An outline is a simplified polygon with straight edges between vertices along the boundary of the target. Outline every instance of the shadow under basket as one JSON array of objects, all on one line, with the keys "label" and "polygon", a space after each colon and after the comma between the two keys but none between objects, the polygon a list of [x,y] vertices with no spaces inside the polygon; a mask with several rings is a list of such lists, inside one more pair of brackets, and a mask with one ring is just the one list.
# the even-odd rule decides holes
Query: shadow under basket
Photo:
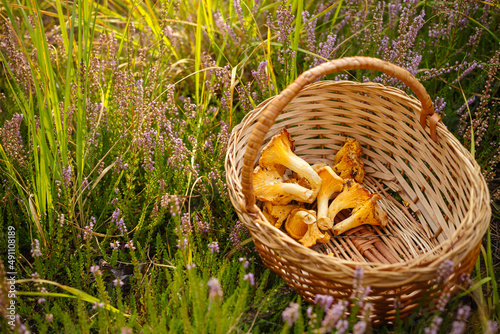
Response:
[{"label": "shadow under basket", "polygon": [[[349,299],[353,292],[354,270],[358,266],[364,270],[363,284],[372,287],[367,299],[373,306],[371,318],[373,325],[392,323],[396,316],[396,304],[401,319],[405,318],[420,304],[432,306],[439,297],[434,288],[438,269],[447,259],[453,262],[453,272],[449,279],[451,290],[462,274],[470,274],[478,256],[482,238],[486,231],[491,217],[488,188],[477,163],[470,154],[439,120],[433,109],[431,99],[421,84],[405,70],[379,59],[363,57],[341,58],[306,71],[280,94],[265,101],[249,113],[233,130],[229,141],[225,167],[230,198],[240,219],[250,231],[257,250],[266,266],[279,275],[301,296],[312,303],[317,294],[330,295],[338,299]],[[366,188],[381,195],[380,206],[388,214],[389,222],[386,227],[364,226],[351,230],[340,236],[332,236],[329,243],[307,248],[267,221],[253,195],[252,172],[266,143],[283,129],[287,129],[295,141],[295,153],[309,163],[325,162],[332,166],[334,154],[341,148],[347,137],[355,138],[362,146],[366,175],[363,184]],[[381,71],[400,80],[416,94],[417,98],[410,96],[398,89],[375,83],[360,83],[348,81],[315,81],[321,77],[334,71],[364,69]],[[426,131],[426,127],[430,128],[431,136]]]}]

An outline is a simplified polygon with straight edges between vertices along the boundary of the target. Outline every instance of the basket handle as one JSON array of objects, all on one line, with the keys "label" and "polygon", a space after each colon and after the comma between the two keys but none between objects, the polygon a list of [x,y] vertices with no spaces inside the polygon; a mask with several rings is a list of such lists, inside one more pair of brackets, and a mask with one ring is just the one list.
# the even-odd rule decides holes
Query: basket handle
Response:
[{"label": "basket handle", "polygon": [[380,71],[393,77],[398,79],[409,87],[414,92],[421,103],[422,107],[420,118],[420,124],[425,129],[427,116],[432,116],[430,120],[430,128],[431,138],[437,142],[436,125],[440,119],[439,115],[434,113],[434,108],[430,97],[421,83],[406,70],[388,62],[375,58],[374,57],[349,57],[332,60],[310,69],[303,73],[277,96],[271,102],[264,110],[250,136],[244,159],[242,170],[242,191],[246,201],[245,209],[249,212],[256,212],[255,199],[252,180],[252,175],[254,167],[254,162],[265,136],[277,117],[288,103],[295,97],[304,86],[313,82],[322,76],[338,71],[357,69],[363,69]]}]

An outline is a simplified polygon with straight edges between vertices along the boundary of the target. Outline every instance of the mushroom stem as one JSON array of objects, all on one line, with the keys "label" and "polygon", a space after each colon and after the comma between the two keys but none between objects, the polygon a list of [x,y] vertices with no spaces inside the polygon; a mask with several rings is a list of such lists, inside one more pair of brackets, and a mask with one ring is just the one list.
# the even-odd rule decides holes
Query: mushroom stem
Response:
[{"label": "mushroom stem", "polygon": [[322,183],[319,191],[317,197],[317,208],[318,226],[323,230],[327,230],[333,228],[333,222],[328,216],[328,202],[332,195],[343,190],[344,180],[340,177],[333,171],[331,167],[326,166],[321,168],[317,172],[321,179]]},{"label": "mushroom stem", "polygon": [[259,166],[254,170],[253,177],[253,183],[255,191],[255,196],[260,200],[272,202],[274,204],[286,205],[293,200],[303,202],[314,201],[313,195],[313,191],[294,183],[284,183],[281,174],[275,169],[264,169]]}]

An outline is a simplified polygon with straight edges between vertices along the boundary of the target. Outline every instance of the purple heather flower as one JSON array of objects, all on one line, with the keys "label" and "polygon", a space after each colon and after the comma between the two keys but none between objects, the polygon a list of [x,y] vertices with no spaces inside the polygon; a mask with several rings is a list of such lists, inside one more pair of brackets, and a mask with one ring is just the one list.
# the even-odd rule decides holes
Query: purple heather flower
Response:
[{"label": "purple heather flower", "polygon": [[116,208],[112,214],[112,218],[111,221],[115,223],[120,233],[123,234],[127,233],[127,228],[123,218],[120,218],[120,209],[118,208]]},{"label": "purple heather flower", "polygon": [[345,333],[348,329],[349,327],[349,323],[348,321],[344,319],[339,321],[336,326],[337,332],[335,333],[340,334],[341,334]]},{"label": "purple heather flower", "polygon": [[116,174],[123,170],[124,170],[128,169],[128,165],[127,163],[123,163],[123,160],[120,158],[122,157],[116,157],[115,164],[115,166],[113,170],[113,174]]},{"label": "purple heather flower", "polygon": [[124,285],[124,282],[122,281],[118,278],[117,277],[114,281],[113,279],[113,283],[115,287],[119,285],[120,287]]},{"label": "purple heather flower", "polygon": [[86,189],[89,188],[89,183],[88,178],[85,178],[82,180],[81,189],[84,190]]},{"label": "purple heather flower", "polygon": [[485,334],[493,334],[497,333],[498,327],[499,327],[497,322],[492,320],[487,320],[487,328]]},{"label": "purple heather flower", "polygon": [[65,219],[65,215],[64,214],[60,214],[58,218],[59,223],[60,227],[63,227]]},{"label": "purple heather flower", "polygon": [[312,52],[316,51],[315,47],[316,39],[315,31],[317,23],[318,18],[316,18],[308,22],[311,16],[311,14],[306,10],[305,9],[302,13],[302,19],[304,23],[305,29],[307,33],[307,44],[308,50]]},{"label": "purple heather flower", "polygon": [[245,21],[241,5],[240,0],[234,0],[233,2],[235,10],[237,14],[241,24],[245,25]]},{"label": "purple heather flower", "polygon": [[120,209],[118,208],[116,208],[112,214],[112,222],[117,222],[120,214]]},{"label": "purple heather flower", "polygon": [[315,304],[321,307],[326,311],[329,309],[333,302],[334,301],[333,296],[329,295],[325,295],[317,294],[315,297]]},{"label": "purple heather flower", "polygon": [[468,287],[470,284],[471,283],[470,274],[465,273],[461,273],[458,278],[458,283],[464,285],[464,287]]},{"label": "purple heather flower", "polygon": [[425,328],[424,331],[425,334],[437,334],[439,330],[441,324],[443,320],[443,319],[437,316],[435,316],[430,326]]},{"label": "purple heather flower", "polygon": [[113,249],[119,249],[120,247],[120,242],[118,241],[114,242],[112,242],[110,243],[110,247]]},{"label": "purple heather flower", "polygon": [[288,8],[284,5],[282,3],[276,12],[277,18],[277,24],[276,28],[278,29],[277,34],[278,34],[277,41],[286,45],[289,41],[290,36],[293,30],[293,23],[295,20],[295,16],[291,12],[291,8]]},{"label": "purple heather flower", "polygon": [[447,103],[445,102],[443,98],[441,98],[438,96],[435,101],[434,104],[435,112],[438,113],[442,112],[446,106]]},{"label": "purple heather flower", "polygon": [[90,268],[90,272],[95,275],[100,275],[100,273],[99,269],[100,269],[99,265],[94,265],[96,266],[91,266]]},{"label": "purple heather flower", "polygon": [[91,237],[93,232],[93,228],[96,222],[96,221],[95,217],[91,216],[89,225],[85,226],[84,228],[83,235],[83,239],[86,240]]},{"label": "purple heather flower", "polygon": [[102,302],[95,302],[92,307],[92,309],[96,310],[96,309],[100,308],[101,310],[104,306],[104,303]]},{"label": "purple heather flower", "polygon": [[445,260],[439,265],[437,275],[437,283],[440,284],[446,281],[453,272],[454,266],[454,265],[453,261],[449,260]]},{"label": "purple heather flower", "polygon": [[217,141],[221,151],[225,152],[230,135],[229,126],[229,124],[223,121],[220,121],[220,125],[221,127],[219,132],[217,136]]},{"label": "purple heather flower", "polygon": [[125,234],[127,232],[127,228],[124,222],[124,220],[122,216],[116,223],[116,225],[121,234]]},{"label": "purple heather flower", "polygon": [[19,165],[24,166],[27,162],[26,152],[24,146],[21,134],[21,126],[24,115],[16,113],[13,116],[11,121],[5,121],[3,128],[0,128],[0,133],[1,143],[5,152],[10,158],[19,163]]},{"label": "purple heather flower", "polygon": [[37,304],[41,304],[45,302],[47,300],[44,298],[39,298],[37,302],[39,303]]},{"label": "purple heather flower", "polygon": [[186,266],[186,268],[188,271],[196,267],[196,264],[195,263],[191,264],[188,263]]},{"label": "purple heather flower", "polygon": [[210,301],[219,300],[223,299],[222,298],[223,294],[222,288],[218,279],[213,277],[208,280],[207,285],[209,287],[209,291],[208,292]]},{"label": "purple heather flower", "polygon": [[244,275],[243,279],[246,280],[248,280],[251,286],[254,286],[255,282],[253,273],[250,272],[250,273]]},{"label": "purple heather flower", "polygon": [[331,332],[338,324],[339,320],[345,315],[345,311],[347,307],[348,303],[347,301],[337,301],[339,302],[332,307],[326,310],[326,313],[323,320],[321,324],[323,329],[327,332]]},{"label": "purple heather flower", "polygon": [[[332,33],[328,35],[327,40],[326,42],[320,42],[318,47],[317,54],[323,57],[324,58],[329,59],[333,50],[335,46],[337,37],[336,34]],[[316,66],[320,64],[325,62],[326,61],[320,58],[315,58],[314,61],[314,66]]]},{"label": "purple heather flower", "polygon": [[35,242],[31,243],[31,254],[34,258],[37,257],[41,257],[42,255],[42,253],[40,249],[40,244],[38,239],[34,239],[34,241]]},{"label": "purple heather flower", "polygon": [[475,100],[475,98],[477,97],[473,96],[468,100],[467,100],[466,104],[462,105],[460,109],[457,112],[458,115],[462,115],[463,113],[467,108],[467,106],[469,106],[473,104]]},{"label": "purple heather flower", "polygon": [[129,241],[123,246],[128,249],[136,250],[136,247],[134,245],[132,240]]},{"label": "purple heather flower", "polygon": [[201,235],[205,235],[209,233],[210,229],[210,224],[202,219],[198,218],[198,216],[196,216],[194,217],[195,225],[197,230]]},{"label": "purple heather flower", "polygon": [[306,314],[309,319],[310,319],[313,317],[313,313],[315,315],[313,312],[313,310],[312,306],[309,306],[306,310]]},{"label": "purple heather flower", "polygon": [[298,320],[300,315],[299,312],[299,304],[292,302],[290,302],[289,306],[282,312],[282,316],[283,320],[287,322],[290,327]]},{"label": "purple heather flower", "polygon": [[354,269],[353,284],[353,293],[351,297],[351,298],[355,298],[360,299],[360,297],[364,294],[365,290],[365,288],[363,288],[363,275],[364,277],[363,268],[360,266],[356,266],[355,271]]},{"label": "purple heather flower", "polygon": [[445,308],[447,304],[451,297],[451,291],[448,289],[444,289],[446,290],[442,291],[438,299],[436,308],[440,311],[443,312],[445,311]]},{"label": "purple heather flower", "polygon": [[15,325],[17,328],[17,333],[22,334],[30,334],[30,331],[28,330],[26,325],[21,322],[21,318],[20,318],[19,314],[16,314],[15,319]]},{"label": "purple heather flower", "polygon": [[186,239],[185,237],[181,240],[180,238],[177,245],[178,250],[179,249],[183,249],[187,247],[188,243],[187,237]]},{"label": "purple heather flower", "polygon": [[449,334],[463,334],[466,328],[466,321],[468,318],[470,314],[471,309],[469,306],[465,305],[465,306],[460,307],[457,312],[457,316],[455,321],[453,321],[452,326],[452,330]]},{"label": "purple heather flower", "polygon": [[239,232],[243,226],[243,225],[241,222],[237,221],[235,225],[233,230],[231,232],[229,238],[232,243],[233,247],[237,249],[241,249],[242,248],[241,244],[241,240],[239,234]]},{"label": "purple heather flower", "polygon": [[479,65],[477,61],[475,59],[469,66],[468,68],[464,70],[464,71],[456,80],[451,83],[454,84],[455,84],[460,81],[466,76],[469,74]]},{"label": "purple heather flower", "polygon": [[259,87],[261,91],[264,95],[267,94],[267,93],[269,89],[268,84],[269,86],[269,77],[267,73],[266,72],[267,64],[268,64],[267,60],[265,60],[261,62],[260,61],[257,71],[252,71],[252,75],[257,82]]},{"label": "purple heather flower", "polygon": [[72,167],[73,166],[69,165],[66,167],[62,167],[62,174],[63,182],[66,187],[70,187],[71,186],[72,172]]},{"label": "purple heather flower", "polygon": [[244,264],[244,268],[246,269],[248,268],[250,263],[246,258],[242,257],[241,256],[238,260],[240,261],[238,262],[244,262],[242,261],[246,262]]},{"label": "purple heather flower", "polygon": [[362,320],[358,321],[353,327],[353,334],[361,334],[365,333],[367,326],[367,325],[366,321]]},{"label": "purple heather flower", "polygon": [[209,250],[212,253],[218,253],[220,252],[219,245],[217,241],[215,241],[208,244]]},{"label": "purple heather flower", "polygon": [[393,308],[396,310],[398,310],[402,308],[402,304],[399,298],[395,298],[393,302]]}]

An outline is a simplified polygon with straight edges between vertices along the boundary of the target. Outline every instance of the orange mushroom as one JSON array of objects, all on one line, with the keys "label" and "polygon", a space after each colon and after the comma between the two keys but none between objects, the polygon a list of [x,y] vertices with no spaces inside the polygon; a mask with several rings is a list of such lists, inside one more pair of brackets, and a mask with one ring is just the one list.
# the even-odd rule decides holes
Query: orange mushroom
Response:
[{"label": "orange mushroom", "polygon": [[351,216],[345,219],[338,224],[335,225],[333,230],[335,235],[341,234],[348,230],[352,229],[358,226],[366,224],[374,225],[378,225],[383,227],[387,225],[388,220],[387,213],[380,209],[377,203],[377,201],[381,199],[381,195],[375,194],[363,205],[354,209]]},{"label": "orange mushroom", "polygon": [[312,196],[302,202],[311,203],[315,200],[321,184],[321,179],[311,166],[304,160],[293,153],[294,147],[294,141],[286,129],[283,129],[279,135],[274,136],[268,144],[263,148],[259,162],[260,168],[269,168],[272,166],[278,166],[274,168],[282,170],[284,166],[297,173],[300,178],[305,178],[309,183],[313,192]]},{"label": "orange mushroom", "polygon": [[336,216],[341,210],[346,209],[353,209],[357,207],[362,206],[372,195],[360,184],[349,178],[345,183],[342,191],[333,201],[330,205],[328,209],[328,217],[333,223]]}]

